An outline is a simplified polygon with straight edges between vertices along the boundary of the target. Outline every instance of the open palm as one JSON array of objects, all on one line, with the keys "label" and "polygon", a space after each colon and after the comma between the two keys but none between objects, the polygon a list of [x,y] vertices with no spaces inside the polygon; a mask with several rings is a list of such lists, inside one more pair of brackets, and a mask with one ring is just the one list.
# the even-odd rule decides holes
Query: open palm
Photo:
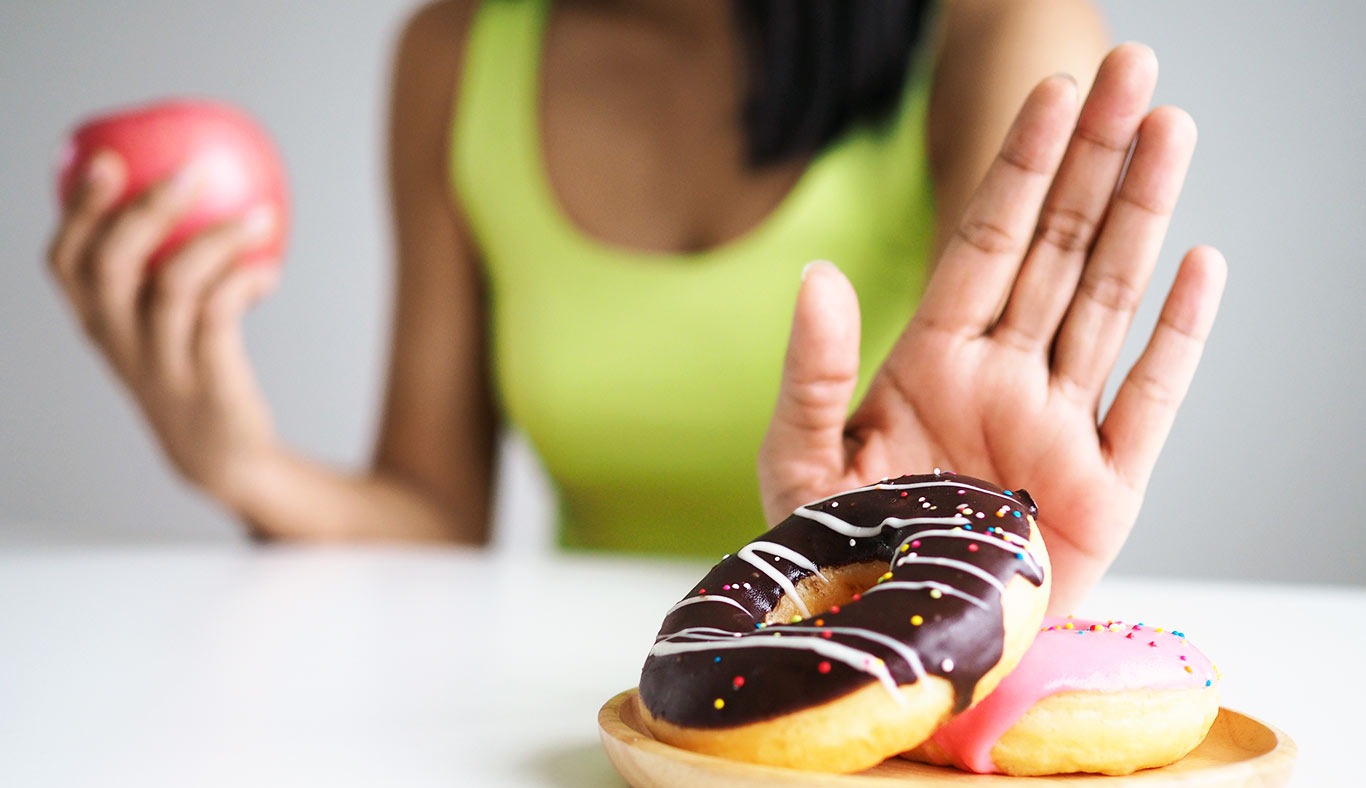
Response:
[{"label": "open palm", "polygon": [[874,378],[861,405],[847,415],[857,378],[859,323],[856,297],[849,283],[830,263],[809,265],[798,298],[779,401],[760,454],[759,473],[766,515],[774,522],[802,503],[883,477],[942,468],[1029,490],[1041,508],[1040,522],[1054,565],[1052,611],[1066,611],[1082,597],[1113,560],[1137,517],[1149,476],[1192,377],[1214,318],[1227,269],[1215,250],[1201,246],[1187,253],[1145,351],[1129,372],[1103,420],[1098,404],[1154,265],[1195,144],[1195,124],[1175,108],[1147,109],[1156,78],[1156,60],[1144,46],[1124,45],[1106,57],[1079,117],[1075,84],[1062,76],[1047,79],[1031,92],[939,262],[917,313]]}]

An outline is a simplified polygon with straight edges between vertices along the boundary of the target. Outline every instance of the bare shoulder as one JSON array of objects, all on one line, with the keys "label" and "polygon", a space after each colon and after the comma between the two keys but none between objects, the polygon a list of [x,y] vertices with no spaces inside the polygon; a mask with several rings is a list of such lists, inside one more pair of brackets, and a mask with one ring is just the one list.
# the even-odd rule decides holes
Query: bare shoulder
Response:
[{"label": "bare shoulder", "polygon": [[946,4],[943,56],[967,56],[987,39],[997,47],[1016,45],[1032,47],[1042,44],[1070,48],[1091,49],[1104,46],[1108,39],[1108,30],[1101,12],[1093,0],[1031,0],[1025,3],[1014,0],[952,0]]},{"label": "bare shoulder", "polygon": [[927,151],[934,177],[940,221],[935,248],[942,248],[969,197],[986,170],[1011,121],[1030,89],[1048,75],[1064,72],[1075,76],[1084,95],[1107,48],[1109,33],[1101,13],[1092,0],[948,0],[942,14],[927,122]]},{"label": "bare shoulder", "polygon": [[463,61],[467,35],[479,0],[439,0],[421,6],[411,13],[401,28],[394,55],[392,85],[392,113],[397,124],[393,131],[400,135],[430,135],[436,123],[444,124],[453,105],[453,96]]},{"label": "bare shoulder", "polygon": [[480,0],[435,0],[419,6],[409,14],[403,25],[399,40],[400,54],[428,55],[432,58],[455,62],[463,48],[464,38]]}]

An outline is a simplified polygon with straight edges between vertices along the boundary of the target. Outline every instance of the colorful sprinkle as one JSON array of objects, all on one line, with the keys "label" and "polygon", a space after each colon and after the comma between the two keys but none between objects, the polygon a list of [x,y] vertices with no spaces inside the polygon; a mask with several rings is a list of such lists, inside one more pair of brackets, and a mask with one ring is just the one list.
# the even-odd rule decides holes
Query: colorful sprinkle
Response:
[{"label": "colorful sprinkle", "polygon": [[717,655],[714,659],[714,663],[718,663],[721,661],[721,657]]},{"label": "colorful sprinkle", "polygon": [[937,588],[930,590],[930,598],[936,599],[940,599],[943,595],[941,590]]},{"label": "colorful sprinkle", "polygon": [[716,698],[713,703],[714,708],[718,710],[722,709],[725,704],[724,700],[721,698]]},{"label": "colorful sprinkle", "polygon": [[831,607],[829,612],[833,614],[838,614],[840,611],[840,607],[836,605]]},{"label": "colorful sprinkle", "polygon": [[1064,625],[1064,629],[1070,630],[1074,628],[1073,623],[1069,622]]},{"label": "colorful sprinkle", "polygon": [[833,633],[827,630],[821,633],[822,637],[826,639],[830,639]]},{"label": "colorful sprinkle", "polygon": [[734,688],[738,689],[744,686],[745,680],[743,676],[738,675],[733,678],[732,683]]},{"label": "colorful sprinkle", "polygon": [[1193,671],[1191,665],[1186,665],[1185,667],[1184,665],[1185,672],[1190,673],[1194,672]]},{"label": "colorful sprinkle", "polygon": [[954,663],[952,659],[947,657],[941,662],[940,666],[944,673],[952,672],[954,668]]},{"label": "colorful sprinkle", "polygon": [[911,542],[911,547],[918,548],[919,548],[921,544],[920,540],[915,540]]},{"label": "colorful sprinkle", "polygon": [[1158,645],[1154,642],[1156,641],[1150,641],[1148,645],[1151,647],[1155,647]]},{"label": "colorful sprinkle", "polygon": [[814,622],[815,626],[824,626],[824,620],[821,618],[817,618]]},{"label": "colorful sprinkle", "polygon": [[817,667],[818,671],[823,674],[828,674],[831,669],[831,663],[828,661],[821,661]]},{"label": "colorful sprinkle", "polygon": [[977,552],[979,548],[977,544],[973,543],[969,543],[968,548],[969,552]]},{"label": "colorful sprinkle", "polygon": [[923,622],[923,617],[917,613],[910,618],[910,623],[914,626],[920,626]]},{"label": "colorful sprinkle", "polygon": [[861,595],[860,593],[856,593],[851,596],[851,601],[857,601],[861,599]]}]

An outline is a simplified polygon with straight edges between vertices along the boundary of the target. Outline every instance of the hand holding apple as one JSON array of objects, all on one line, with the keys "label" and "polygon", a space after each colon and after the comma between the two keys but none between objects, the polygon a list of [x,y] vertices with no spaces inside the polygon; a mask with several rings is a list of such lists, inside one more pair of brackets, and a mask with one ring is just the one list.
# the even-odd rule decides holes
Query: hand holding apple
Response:
[{"label": "hand holding apple", "polygon": [[245,115],[221,104],[177,100],[91,120],[71,136],[59,180],[64,209],[47,256],[50,267],[86,333],[136,400],[165,452],[183,476],[231,506],[254,467],[281,450],[242,340],[241,319],[246,309],[272,291],[278,279],[288,209],[279,159],[266,136]]}]

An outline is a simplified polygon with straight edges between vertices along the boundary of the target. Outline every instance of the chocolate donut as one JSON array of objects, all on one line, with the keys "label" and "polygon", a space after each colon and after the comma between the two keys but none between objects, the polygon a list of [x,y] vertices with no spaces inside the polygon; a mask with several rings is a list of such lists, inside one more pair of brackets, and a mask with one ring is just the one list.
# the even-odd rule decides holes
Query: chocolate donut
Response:
[{"label": "chocolate donut", "polygon": [[1049,582],[1048,559],[1034,519],[1038,510],[1026,492],[1004,490],[986,481],[937,470],[933,475],[904,476],[838,494],[798,508],[791,516],[719,563],[668,613],[642,670],[640,696],[646,723],[657,738],[681,747],[751,762],[825,771],[854,771],[923,742],[944,719],[987,694],[1021,657],[1042,620]]}]

